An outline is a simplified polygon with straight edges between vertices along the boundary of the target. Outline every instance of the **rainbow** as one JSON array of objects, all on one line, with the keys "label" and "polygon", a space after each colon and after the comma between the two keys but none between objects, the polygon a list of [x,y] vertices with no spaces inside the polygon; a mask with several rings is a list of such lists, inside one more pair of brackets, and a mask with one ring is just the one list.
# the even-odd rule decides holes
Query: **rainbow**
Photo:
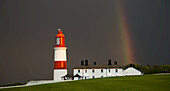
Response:
[{"label": "rainbow", "polygon": [[123,5],[122,0],[116,0],[116,6],[115,4],[116,8],[116,12],[117,16],[116,15],[118,24],[119,28],[118,26],[120,33],[123,46],[123,54],[124,58],[123,60],[125,64],[134,63],[134,57],[132,44],[130,32],[130,29],[128,25],[129,22],[128,21],[126,13],[125,13]]}]

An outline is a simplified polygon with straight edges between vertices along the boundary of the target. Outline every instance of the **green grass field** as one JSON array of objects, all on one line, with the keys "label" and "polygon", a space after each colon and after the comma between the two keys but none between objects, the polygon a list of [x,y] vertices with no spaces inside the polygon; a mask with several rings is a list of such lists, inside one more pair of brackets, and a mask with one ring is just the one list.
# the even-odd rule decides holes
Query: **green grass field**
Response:
[{"label": "green grass field", "polygon": [[170,91],[170,75],[144,75],[140,76],[135,76],[117,77],[101,78],[95,79],[81,80],[75,81],[65,82],[46,84],[32,86],[22,87],[11,88],[1,89],[0,90],[6,91],[147,91],[145,90],[152,91]]}]

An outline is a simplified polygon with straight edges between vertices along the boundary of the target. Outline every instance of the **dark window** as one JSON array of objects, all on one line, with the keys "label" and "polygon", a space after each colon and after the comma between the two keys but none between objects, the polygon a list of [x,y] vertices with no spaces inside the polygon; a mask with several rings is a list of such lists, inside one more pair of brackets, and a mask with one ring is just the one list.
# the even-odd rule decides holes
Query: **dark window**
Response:
[{"label": "dark window", "polygon": [[95,77],[96,76],[92,76],[93,80]]},{"label": "dark window", "polygon": [[115,72],[118,72],[118,69],[115,69]]},{"label": "dark window", "polygon": [[87,79],[86,76],[85,79]]},{"label": "dark window", "polygon": [[87,73],[87,70],[85,70],[85,73]]},{"label": "dark window", "polygon": [[80,73],[80,70],[78,70],[78,73]]},{"label": "dark window", "polygon": [[101,76],[102,78],[104,77],[102,76]]},{"label": "dark window", "polygon": [[93,73],[96,71],[93,69],[92,72]]},{"label": "dark window", "polygon": [[110,70],[109,68],[109,72],[110,74]]},{"label": "dark window", "polygon": [[101,73],[103,73],[103,69],[101,69]]}]

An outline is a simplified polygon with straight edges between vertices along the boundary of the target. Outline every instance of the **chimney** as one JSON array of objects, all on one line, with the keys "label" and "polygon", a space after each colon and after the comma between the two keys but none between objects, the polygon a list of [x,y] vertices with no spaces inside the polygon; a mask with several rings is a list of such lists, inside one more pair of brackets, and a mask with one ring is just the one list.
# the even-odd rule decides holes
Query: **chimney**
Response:
[{"label": "chimney", "polygon": [[94,65],[96,65],[96,62],[94,62]]},{"label": "chimney", "polygon": [[88,66],[88,60],[85,60],[85,66]]},{"label": "chimney", "polygon": [[111,59],[108,60],[108,65],[111,65]]},{"label": "chimney", "polygon": [[84,65],[84,61],[82,59],[81,63],[82,67]]},{"label": "chimney", "polygon": [[130,64],[130,67],[133,67],[133,64]]},{"label": "chimney", "polygon": [[114,64],[117,65],[117,61],[115,61]]},{"label": "chimney", "polygon": [[135,68],[135,65],[134,64],[130,64],[130,68],[131,67]]}]

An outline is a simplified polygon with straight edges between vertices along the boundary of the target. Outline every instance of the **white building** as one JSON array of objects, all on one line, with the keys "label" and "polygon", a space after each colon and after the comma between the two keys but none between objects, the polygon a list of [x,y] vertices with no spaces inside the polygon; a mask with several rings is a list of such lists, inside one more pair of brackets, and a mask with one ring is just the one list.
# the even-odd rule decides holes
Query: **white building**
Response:
[{"label": "white building", "polygon": [[124,71],[124,75],[142,75],[142,73],[138,70],[132,67],[130,67],[125,70]]},{"label": "white building", "polygon": [[136,75],[142,75],[142,73],[136,69],[132,67],[130,67],[124,70],[120,66],[116,65],[104,65],[106,66],[102,65],[100,65],[96,66],[98,65],[94,65],[92,66],[83,66],[75,68],[74,69],[74,75],[78,74],[80,76],[84,79],[95,78],[108,77],[117,76],[121,76]]}]

